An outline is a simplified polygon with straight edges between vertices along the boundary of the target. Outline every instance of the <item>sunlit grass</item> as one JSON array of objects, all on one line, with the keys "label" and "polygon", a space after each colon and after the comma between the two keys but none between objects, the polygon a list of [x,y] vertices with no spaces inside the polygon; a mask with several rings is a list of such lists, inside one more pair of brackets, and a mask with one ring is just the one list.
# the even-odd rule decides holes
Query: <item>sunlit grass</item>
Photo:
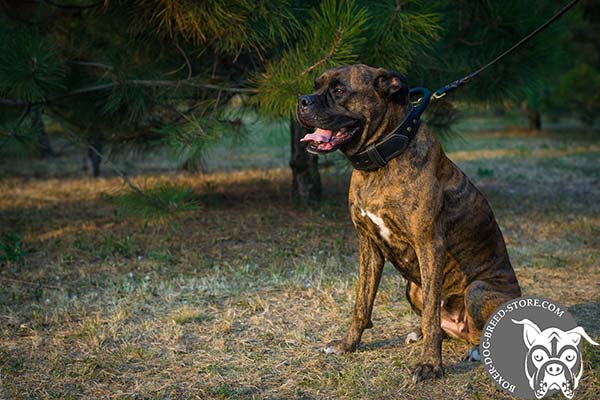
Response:
[{"label": "sunlit grass", "polygon": [[[409,373],[421,355],[420,343],[404,345],[403,338],[420,324],[404,297],[404,284],[391,265],[386,266],[373,317],[374,328],[366,331],[359,352],[335,358],[319,352],[325,343],[345,333],[352,310],[358,270],[357,243],[346,207],[346,175],[327,169],[323,175],[326,197],[321,207],[298,208],[288,200],[290,174],[287,168],[256,169],[195,175],[155,172],[131,178],[145,188],[173,187],[187,192],[198,208],[175,214],[167,223],[146,224],[143,218],[122,216],[117,203],[106,197],[127,189],[118,177],[96,180],[74,175],[67,179],[27,179],[11,176],[0,180],[0,233],[15,232],[21,239],[19,248],[25,253],[20,262],[0,262],[0,398],[151,398],[226,398],[505,399],[479,366],[459,361],[469,346],[451,339],[443,342],[446,377],[439,381],[413,386]],[[567,306],[592,337],[599,339],[600,224],[599,151],[591,138],[581,134],[565,144],[563,136],[514,134],[509,138],[478,133],[464,136],[475,146],[449,155],[470,175],[489,200],[502,229],[524,293],[551,298]],[[600,398],[599,359],[595,348],[584,347],[584,375],[575,398],[590,400]],[[269,146],[250,145],[246,151],[250,154],[269,154]]]}]

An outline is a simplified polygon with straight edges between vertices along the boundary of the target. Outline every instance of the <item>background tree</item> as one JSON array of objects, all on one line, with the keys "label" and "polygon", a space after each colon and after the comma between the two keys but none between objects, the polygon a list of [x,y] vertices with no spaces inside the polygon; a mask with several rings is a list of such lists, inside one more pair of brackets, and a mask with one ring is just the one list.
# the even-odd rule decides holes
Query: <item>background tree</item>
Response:
[{"label": "background tree", "polygon": [[[435,88],[461,76],[500,53],[551,15],[558,3],[552,0],[536,3],[535,9],[524,2],[386,0],[376,1],[251,1],[247,0],[211,1],[171,0],[101,1],[84,0],[27,2],[0,0],[4,14],[0,18],[0,151],[13,152],[29,143],[39,143],[39,125],[34,119],[41,113],[62,124],[71,139],[88,146],[96,174],[100,169],[96,149],[169,147],[184,166],[194,167],[213,142],[225,135],[244,134],[243,112],[257,112],[261,117],[290,119],[292,186],[294,195],[306,202],[319,200],[321,190],[316,156],[307,154],[299,139],[306,132],[294,122],[293,114],[298,94],[310,92],[314,78],[333,65],[361,62],[407,73],[411,85]],[[552,61],[569,20],[565,20],[485,74],[459,93],[461,99],[482,102],[521,101],[544,85],[543,80],[557,64]],[[231,107],[234,95],[242,106]]]},{"label": "background tree", "polygon": [[583,0],[577,8],[568,17],[568,29],[558,49],[554,46],[554,51],[560,56],[556,63],[561,69],[551,76],[547,86],[537,93],[537,100],[541,111],[557,117],[574,117],[592,126],[597,120],[600,115],[600,5],[597,1],[589,0]]}]

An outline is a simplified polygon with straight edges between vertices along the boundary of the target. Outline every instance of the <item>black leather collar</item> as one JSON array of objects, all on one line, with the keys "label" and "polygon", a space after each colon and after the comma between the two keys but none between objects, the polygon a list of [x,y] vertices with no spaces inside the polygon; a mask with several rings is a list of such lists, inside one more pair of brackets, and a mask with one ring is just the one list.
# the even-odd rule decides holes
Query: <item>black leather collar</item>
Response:
[{"label": "black leather collar", "polygon": [[420,117],[425,110],[431,97],[431,93],[427,88],[418,87],[410,90],[409,98],[413,95],[422,95],[416,105],[409,101],[409,110],[406,117],[398,127],[392,132],[368,147],[367,149],[349,158],[354,168],[358,170],[368,171],[377,169],[386,166],[389,161],[403,153],[412,139],[416,136],[420,125]]}]

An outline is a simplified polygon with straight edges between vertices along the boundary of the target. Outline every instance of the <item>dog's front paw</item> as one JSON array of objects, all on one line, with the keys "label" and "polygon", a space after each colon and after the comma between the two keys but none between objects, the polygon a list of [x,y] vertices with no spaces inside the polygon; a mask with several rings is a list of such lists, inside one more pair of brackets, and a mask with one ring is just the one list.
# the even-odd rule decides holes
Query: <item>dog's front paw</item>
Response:
[{"label": "dog's front paw", "polygon": [[323,350],[327,354],[342,354],[354,351],[357,346],[349,344],[343,340],[336,340],[328,343]]},{"label": "dog's front paw", "polygon": [[442,365],[434,365],[426,363],[418,364],[413,373],[412,379],[415,383],[423,381],[428,379],[441,378],[444,374]]}]

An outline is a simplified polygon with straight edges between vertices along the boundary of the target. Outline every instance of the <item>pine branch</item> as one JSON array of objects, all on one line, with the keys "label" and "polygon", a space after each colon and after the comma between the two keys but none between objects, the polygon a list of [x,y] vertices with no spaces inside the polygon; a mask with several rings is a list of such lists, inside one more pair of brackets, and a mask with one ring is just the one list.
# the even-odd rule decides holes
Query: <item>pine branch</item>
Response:
[{"label": "pine branch", "polygon": [[324,57],[303,71],[299,76],[303,76],[311,72],[319,67],[331,59],[335,54],[342,38],[343,30],[339,29],[336,32],[334,40],[332,45],[325,57]]},{"label": "pine branch", "polygon": [[111,66],[106,64],[95,62],[87,61],[83,61],[71,60],[66,63],[70,64],[95,67],[103,69],[111,70],[114,68]]},{"label": "pine branch", "polygon": [[59,95],[50,97],[36,101],[30,101],[19,99],[0,98],[0,104],[9,106],[32,105],[39,105],[51,103],[66,98],[77,96],[83,94],[110,89],[115,87],[131,85],[134,86],[159,87],[176,87],[184,85],[186,86],[218,91],[222,92],[243,93],[256,93],[257,89],[247,88],[225,87],[217,85],[197,83],[192,79],[186,79],[184,80],[128,80],[84,87]]},{"label": "pine branch", "polygon": [[182,55],[184,57],[185,61],[188,71],[188,75],[186,79],[191,79],[193,73],[192,66],[189,59],[186,54],[180,46],[176,43],[175,42],[175,46]]},{"label": "pine branch", "polygon": [[58,8],[69,9],[73,9],[77,10],[93,8],[97,7],[106,3],[108,1],[102,0],[98,1],[94,3],[87,5],[76,5],[58,4],[51,0],[43,0],[43,2],[54,7]]},{"label": "pine branch", "polygon": [[168,207],[159,200],[152,197],[148,195],[131,181],[126,173],[118,168],[115,164],[100,152],[97,148],[90,144],[87,144],[87,147],[92,151],[99,157],[117,173],[132,190],[149,201],[149,203],[159,209],[164,211],[168,211]]},{"label": "pine branch", "polygon": [[65,124],[61,124],[63,129],[74,141],[84,145],[85,146],[99,157],[122,178],[123,181],[136,193],[147,200],[149,204],[158,209],[165,212],[169,211],[168,205],[163,203],[160,199],[150,196],[132,182],[126,173],[119,168],[107,157],[96,148],[96,147],[89,143],[84,143],[72,132],[63,125]]},{"label": "pine branch", "polygon": [[27,104],[22,114],[12,130],[1,142],[0,140],[0,148],[2,148],[10,139],[18,136],[18,132],[17,131],[18,129],[25,119],[30,113],[32,109],[32,105],[31,104]]}]

